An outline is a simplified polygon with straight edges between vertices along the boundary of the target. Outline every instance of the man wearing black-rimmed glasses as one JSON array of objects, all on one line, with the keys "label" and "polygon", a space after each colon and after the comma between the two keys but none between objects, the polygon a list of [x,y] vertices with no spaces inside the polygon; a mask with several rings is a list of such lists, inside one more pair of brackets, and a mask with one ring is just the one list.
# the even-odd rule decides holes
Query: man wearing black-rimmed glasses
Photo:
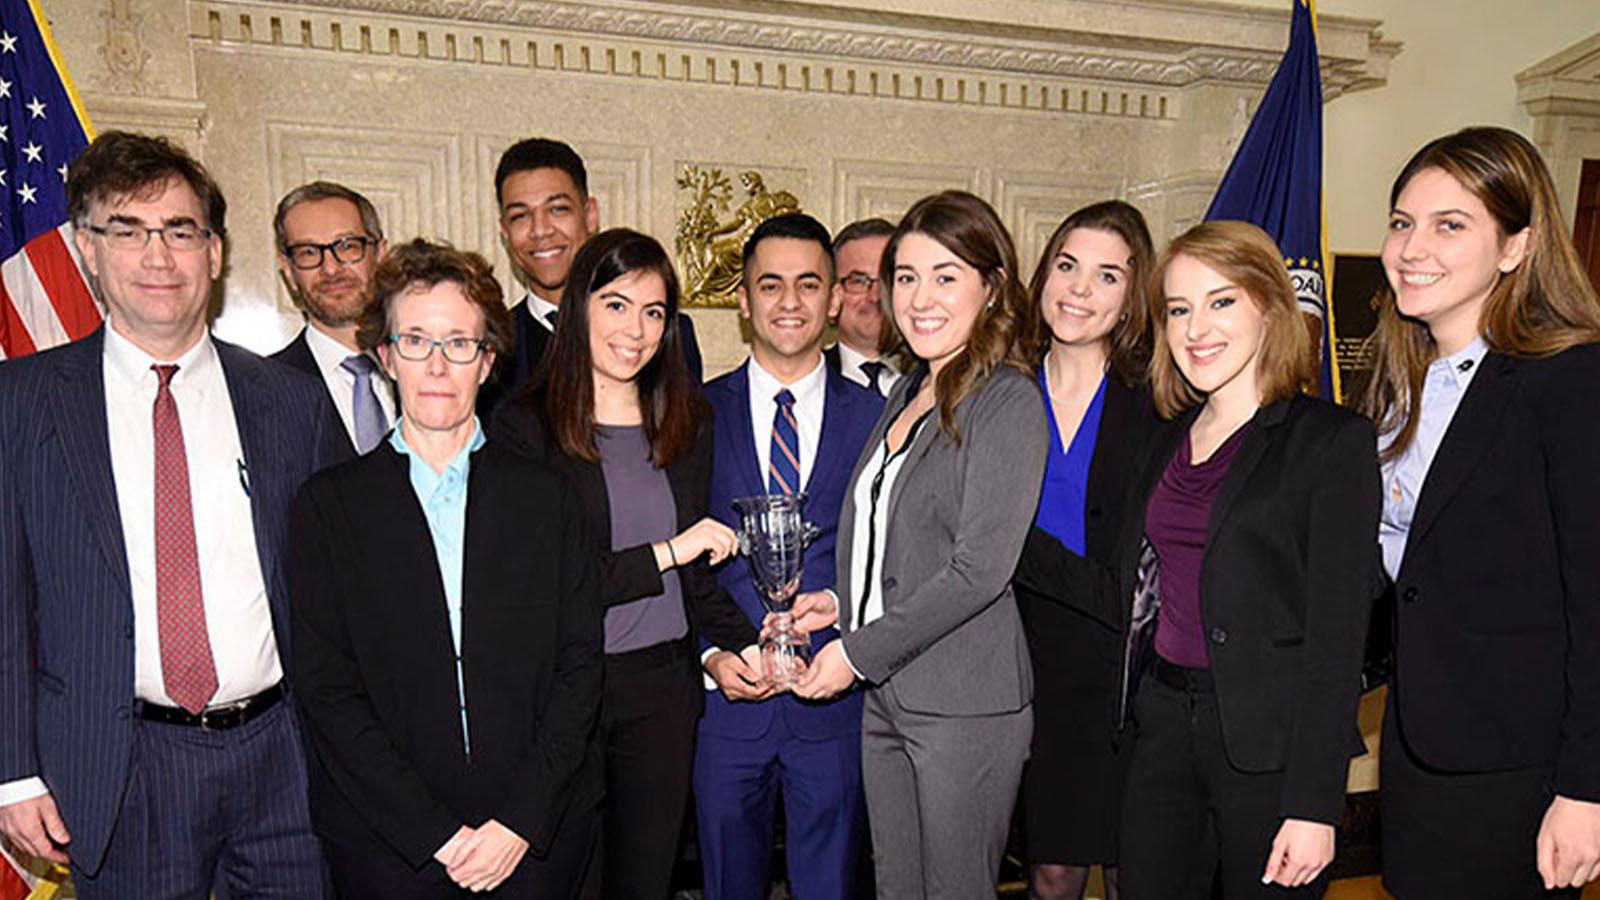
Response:
[{"label": "man wearing black-rimmed glasses", "polygon": [[375,360],[356,346],[356,322],[371,293],[371,275],[388,248],[376,210],[367,198],[346,186],[326,181],[314,181],[291,190],[279,203],[274,220],[279,272],[296,305],[305,313],[307,325],[293,341],[272,357],[318,377],[324,383],[356,453],[364,453],[376,446],[395,421],[394,390]]}]

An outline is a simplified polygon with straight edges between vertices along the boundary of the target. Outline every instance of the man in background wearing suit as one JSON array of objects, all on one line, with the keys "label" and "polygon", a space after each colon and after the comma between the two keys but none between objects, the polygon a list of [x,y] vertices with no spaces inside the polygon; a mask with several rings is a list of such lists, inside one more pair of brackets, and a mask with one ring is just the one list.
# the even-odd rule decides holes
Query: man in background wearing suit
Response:
[{"label": "man in background wearing suit", "polygon": [[358,319],[371,294],[372,272],[388,249],[376,210],[367,198],[344,185],[318,180],[291,190],[278,204],[274,220],[279,272],[297,305],[305,313],[307,324],[296,338],[271,357],[319,378],[325,385],[356,453],[363,454],[375,447],[394,422],[396,413],[393,389],[376,360],[361,351],[355,339]]},{"label": "man in background wearing suit", "polygon": [[[581,246],[601,227],[597,201],[588,191],[588,173],[582,158],[566,143],[545,138],[525,138],[502,153],[495,175],[500,234],[518,276],[528,289],[512,310],[516,342],[509,358],[498,365],[496,376],[480,390],[478,413],[485,420],[499,400],[525,382],[545,356],[558,319],[558,311],[574,257]],[[679,325],[686,361],[697,385],[703,376],[702,362],[690,319],[684,317]]]},{"label": "man in background wearing suit", "polygon": [[325,393],[313,379],[210,337],[205,316],[214,281],[221,271],[226,203],[214,181],[194,159],[165,139],[108,131],[71,164],[66,191],[76,244],[108,319],[88,338],[0,365],[0,799],[0,833],[28,853],[71,864],[79,895],[90,900],[208,896],[321,898],[324,867],[308,815],[305,759],[297,722],[281,682],[289,642],[284,554],[290,502],[301,480],[348,451]]},{"label": "man in background wearing suit", "polygon": [[[715,448],[710,493],[710,514],[737,529],[732,500],[744,496],[805,491],[804,518],[822,530],[806,551],[801,590],[817,590],[833,583],[836,524],[851,471],[884,405],[881,397],[846,380],[822,360],[821,343],[830,314],[837,311],[828,231],[809,215],[789,214],[765,221],[744,245],[744,281],[739,293],[741,315],[751,322],[752,355],[745,365],[709,383],[705,390],[715,414]],[[707,899],[766,897],[775,804],[780,793],[785,804],[787,868],[794,896],[802,900],[850,897],[865,831],[860,766],[861,701],[855,692],[824,704],[802,703],[786,693],[758,702],[733,703],[711,689],[699,733],[693,779]],[[725,562],[717,577],[757,626],[766,614],[744,562]],[[831,627],[812,635],[817,648],[837,634]]]},{"label": "man in background wearing suit", "polygon": [[833,288],[838,341],[824,352],[829,364],[853,382],[876,390],[885,398],[900,374],[892,360],[883,356],[884,318],[881,307],[880,261],[895,226],[881,218],[870,218],[851,223],[839,231],[832,244],[838,277]]}]

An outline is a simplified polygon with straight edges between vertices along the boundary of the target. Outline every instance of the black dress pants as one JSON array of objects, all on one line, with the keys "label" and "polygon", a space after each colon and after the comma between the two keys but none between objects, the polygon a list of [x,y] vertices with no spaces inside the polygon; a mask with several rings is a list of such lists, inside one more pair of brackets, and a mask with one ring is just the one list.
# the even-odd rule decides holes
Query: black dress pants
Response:
[{"label": "black dress pants", "polygon": [[603,895],[607,900],[665,900],[687,808],[698,718],[703,705],[702,687],[692,676],[692,652],[687,641],[671,641],[628,653],[607,656],[599,730],[605,756],[606,788],[602,849]]},{"label": "black dress pants", "polygon": [[1551,767],[1484,773],[1447,773],[1429,767],[1407,748],[1392,693],[1384,715],[1380,755],[1380,812],[1383,883],[1398,900],[1449,900],[1472,897],[1506,900],[1578,899],[1581,890],[1545,891],[1537,869],[1536,846],[1537,833],[1553,796]]},{"label": "black dress pants", "polygon": [[1325,874],[1307,886],[1291,889],[1261,883],[1271,846],[1280,826],[1282,773],[1246,773],[1230,765],[1223,743],[1215,694],[1209,671],[1182,668],[1159,660],[1138,689],[1134,705],[1135,729],[1124,796],[1120,841],[1120,888],[1123,900],[1210,900],[1219,874],[1222,900],[1320,898],[1326,886]]}]

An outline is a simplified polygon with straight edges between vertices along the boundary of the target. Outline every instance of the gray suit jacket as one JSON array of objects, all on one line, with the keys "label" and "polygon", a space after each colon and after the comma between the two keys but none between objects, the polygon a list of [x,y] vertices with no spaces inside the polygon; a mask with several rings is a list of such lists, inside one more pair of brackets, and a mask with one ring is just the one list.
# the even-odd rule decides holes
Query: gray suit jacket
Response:
[{"label": "gray suit jacket", "polygon": [[855,668],[874,686],[893,680],[896,697],[907,710],[934,715],[965,716],[1016,712],[1032,699],[1032,670],[1010,582],[1036,510],[1050,441],[1041,395],[1033,378],[1003,367],[955,409],[962,440],[957,446],[939,430],[936,410],[916,437],[880,514],[889,515],[886,543],[880,552],[884,615],[862,628],[850,589],[854,529],[866,526],[866,511],[855,508],[853,485],[876,474],[863,469],[920,379],[906,378],[897,383],[856,469],[840,515],[835,589],[840,599],[844,649]]}]

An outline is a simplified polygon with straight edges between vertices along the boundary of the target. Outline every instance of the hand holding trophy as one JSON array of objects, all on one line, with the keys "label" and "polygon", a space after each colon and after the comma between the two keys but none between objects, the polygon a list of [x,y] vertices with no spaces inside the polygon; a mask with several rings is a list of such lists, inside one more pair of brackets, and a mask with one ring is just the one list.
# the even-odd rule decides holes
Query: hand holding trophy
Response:
[{"label": "hand holding trophy", "polygon": [[741,550],[749,564],[755,584],[766,608],[773,614],[761,644],[763,678],[775,689],[788,690],[805,670],[811,656],[810,635],[796,629],[791,612],[799,588],[805,547],[817,534],[817,527],[804,522],[801,514],[804,498],[799,494],[768,494],[736,499],[732,505],[740,517],[739,539]]}]

